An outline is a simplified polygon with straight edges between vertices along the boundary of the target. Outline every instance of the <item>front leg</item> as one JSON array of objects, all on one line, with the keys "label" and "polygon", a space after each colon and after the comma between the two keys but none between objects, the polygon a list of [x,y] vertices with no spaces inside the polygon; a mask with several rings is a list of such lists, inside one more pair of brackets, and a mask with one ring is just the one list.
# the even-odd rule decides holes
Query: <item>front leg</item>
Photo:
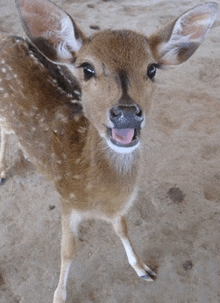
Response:
[{"label": "front leg", "polygon": [[76,252],[76,239],[77,229],[79,222],[79,220],[74,220],[74,217],[69,215],[63,215],[62,218],[62,232],[61,253],[61,268],[60,273],[59,282],[54,294],[53,303],[65,303],[66,301],[66,289],[68,276],[72,260]]},{"label": "front leg", "polygon": [[133,268],[136,271],[137,275],[147,281],[153,281],[152,277],[156,277],[156,274],[146,265],[144,263],[139,256],[138,256],[133,247],[128,236],[126,220],[124,216],[116,218],[113,222],[113,226],[116,233],[119,237],[121,240],[126,252],[129,263]]}]

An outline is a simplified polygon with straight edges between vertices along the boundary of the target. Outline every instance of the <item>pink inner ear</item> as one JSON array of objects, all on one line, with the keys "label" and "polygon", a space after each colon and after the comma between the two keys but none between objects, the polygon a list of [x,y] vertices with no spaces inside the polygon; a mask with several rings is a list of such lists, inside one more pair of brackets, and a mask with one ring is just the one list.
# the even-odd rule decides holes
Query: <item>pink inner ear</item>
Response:
[{"label": "pink inner ear", "polygon": [[48,33],[48,27],[45,23],[45,21],[42,17],[38,16],[37,18],[32,18],[30,21],[30,18],[27,18],[26,21],[27,22],[29,31],[32,36],[37,37],[42,37],[44,36],[47,31]]},{"label": "pink inner ear", "polygon": [[201,39],[205,36],[207,29],[207,24],[209,23],[204,20],[208,19],[208,14],[203,12],[199,13],[201,14],[193,14],[187,18],[186,19],[186,24],[183,28],[182,34],[184,35],[182,36],[190,36],[190,39],[200,40]]},{"label": "pink inner ear", "polygon": [[55,31],[60,30],[60,24],[59,20],[63,19],[65,17],[65,13],[61,9],[57,8],[54,4],[48,1],[44,1],[38,0],[39,1],[31,0],[20,0],[20,10],[22,19],[25,21],[28,30],[31,35],[37,37],[43,37],[46,33]]}]

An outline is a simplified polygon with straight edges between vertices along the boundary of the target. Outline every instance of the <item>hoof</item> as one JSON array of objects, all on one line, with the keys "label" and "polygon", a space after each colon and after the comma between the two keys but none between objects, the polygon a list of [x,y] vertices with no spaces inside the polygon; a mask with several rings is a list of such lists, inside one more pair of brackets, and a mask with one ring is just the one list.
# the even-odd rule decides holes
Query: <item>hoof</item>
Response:
[{"label": "hoof", "polygon": [[153,282],[156,277],[156,273],[154,271],[150,270],[151,271],[148,271],[146,275],[141,276],[142,280],[143,278],[144,280],[149,282]]},{"label": "hoof", "polygon": [[140,277],[146,281],[151,282],[155,281],[148,275],[145,275]]},{"label": "hoof", "polygon": [[0,185],[3,185],[6,179],[7,178],[0,178]]},{"label": "hoof", "polygon": [[151,276],[156,278],[156,276],[157,276],[155,272],[151,270],[152,271],[148,271],[148,274]]}]

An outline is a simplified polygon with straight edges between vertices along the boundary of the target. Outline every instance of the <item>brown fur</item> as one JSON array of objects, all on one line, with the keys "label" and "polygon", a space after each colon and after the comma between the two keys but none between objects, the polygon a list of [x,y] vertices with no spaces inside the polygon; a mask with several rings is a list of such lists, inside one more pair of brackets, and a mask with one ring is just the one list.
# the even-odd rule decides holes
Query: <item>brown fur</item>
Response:
[{"label": "brown fur", "polygon": [[[59,283],[54,296],[54,303],[66,302],[66,282],[70,264],[75,253],[77,227],[82,218],[95,217],[104,219],[112,223],[116,233],[120,238],[125,248],[129,262],[140,277],[151,282],[156,273],[149,269],[137,255],[129,240],[126,223],[124,216],[135,199],[141,174],[142,164],[142,149],[141,145],[133,151],[128,153],[117,152],[107,144],[108,129],[113,127],[109,117],[111,108],[121,105],[128,108],[135,105],[144,113],[143,120],[149,113],[154,85],[148,74],[149,67],[153,64],[179,64],[186,60],[195,50],[201,42],[205,32],[204,26],[196,23],[196,16],[200,15],[200,6],[190,12],[192,28],[198,26],[198,41],[181,45],[181,27],[177,27],[179,34],[173,34],[176,24],[176,20],[149,38],[131,31],[103,31],[90,38],[85,37],[70,18],[66,26],[73,26],[75,35],[72,34],[75,50],[71,50],[69,45],[64,49],[65,43],[69,41],[68,32],[62,32],[62,22],[66,15],[61,9],[44,0],[17,0],[23,24],[28,35],[34,45],[18,37],[0,37],[0,123],[2,127],[2,145],[0,163],[0,178],[5,178],[5,162],[6,132],[14,132],[25,153],[45,176],[52,180],[61,197],[63,235],[61,253],[61,270]],[[92,64],[96,74],[86,82],[84,78],[82,65],[86,62]],[[209,13],[203,17],[207,22],[207,27],[211,26],[216,10],[215,3],[204,7]],[[32,27],[48,17],[46,12],[52,10],[53,22],[45,22],[43,32]],[[46,43],[39,43],[41,35]],[[57,47],[60,42],[62,47],[57,52]],[[191,28],[187,22],[187,33]],[[178,42],[173,43],[170,39]],[[55,61],[56,65],[49,60]]]}]

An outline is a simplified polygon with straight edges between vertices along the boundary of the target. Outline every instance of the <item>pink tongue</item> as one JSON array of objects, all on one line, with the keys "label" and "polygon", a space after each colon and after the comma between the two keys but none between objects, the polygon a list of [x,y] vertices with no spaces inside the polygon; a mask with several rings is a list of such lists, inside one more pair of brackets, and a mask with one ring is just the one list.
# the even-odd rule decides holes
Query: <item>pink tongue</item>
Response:
[{"label": "pink tongue", "polygon": [[134,135],[134,129],[114,129],[113,127],[112,132],[112,136],[114,140],[122,144],[127,144],[131,143],[132,139]]}]

